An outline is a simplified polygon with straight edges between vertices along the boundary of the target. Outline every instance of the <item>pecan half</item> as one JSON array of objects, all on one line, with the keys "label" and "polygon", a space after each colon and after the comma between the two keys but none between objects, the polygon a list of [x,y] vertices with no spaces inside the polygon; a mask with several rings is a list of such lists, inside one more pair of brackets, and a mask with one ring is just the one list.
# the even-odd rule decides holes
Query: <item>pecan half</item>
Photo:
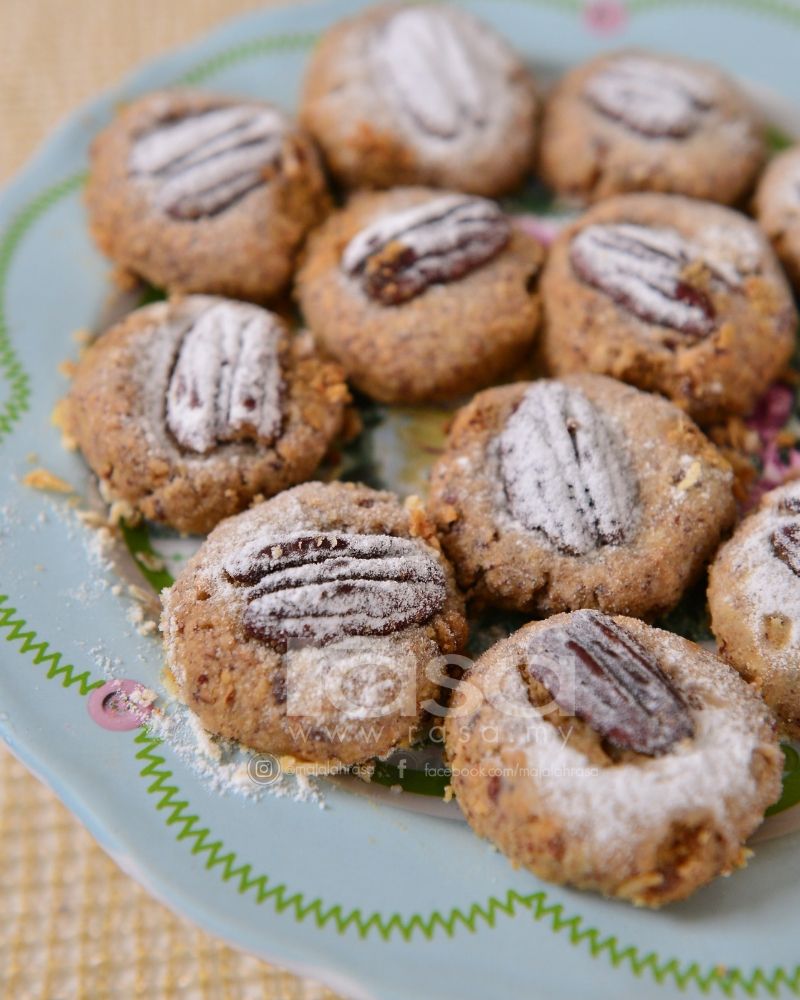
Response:
[{"label": "pecan half", "polygon": [[447,283],[461,278],[495,256],[507,243],[511,234],[511,223],[495,203],[481,198],[462,195],[445,195],[409,209],[384,216],[362,230],[348,243],[342,258],[342,268],[351,277],[358,278],[365,293],[384,305],[397,305],[418,295],[434,284]]},{"label": "pecan half", "polygon": [[712,108],[715,95],[710,85],[690,68],[637,56],[627,56],[611,62],[588,79],[583,90],[585,99],[600,113],[631,130],[647,137],[676,139],[688,136],[698,128],[704,115]]},{"label": "pecan half", "polygon": [[424,137],[451,140],[485,125],[489,112],[489,102],[479,61],[473,50],[480,47],[483,40],[474,22],[459,12],[429,7],[414,7],[397,12],[377,29],[370,46],[370,54],[376,85],[407,120],[413,131]]},{"label": "pecan half", "polygon": [[582,610],[573,613],[564,625],[544,630],[533,637],[527,649],[526,667],[529,673],[547,689],[558,706],[586,723],[613,746],[651,756],[664,755],[680,740],[694,737],[694,724],[684,699],[655,657],[636,639],[609,617],[597,611]]},{"label": "pecan half", "polygon": [[428,622],[446,602],[446,582],[443,570],[433,554],[417,541],[385,535],[330,532],[317,534],[297,533],[259,538],[223,565],[229,582],[247,588],[247,605],[243,621],[246,633],[282,649],[290,638],[322,644],[344,636],[382,636]]},{"label": "pecan half", "polygon": [[715,308],[708,294],[685,279],[682,274],[692,258],[694,248],[674,229],[626,223],[590,225],[580,231],[571,242],[570,262],[581,280],[609,296],[616,303],[646,322],[668,327],[682,334],[684,342],[694,342],[710,334],[715,326]]},{"label": "pecan half", "polygon": [[279,164],[286,125],[280,113],[274,109],[243,105],[220,108],[163,121],[136,139],[131,150],[129,164],[132,174],[148,181],[153,187],[155,201],[162,211],[176,220],[195,220],[216,215],[228,209],[256,188],[266,183],[270,174]]},{"label": "pecan half", "polygon": [[637,487],[624,451],[606,418],[581,391],[554,381],[540,380],[531,386],[506,424],[499,438],[501,476],[512,516],[528,530],[539,531],[562,552],[580,556],[603,545],[622,543],[635,523]]},{"label": "pecan half", "polygon": [[770,537],[770,541],[774,554],[786,564],[795,575],[800,576],[800,521],[795,520],[773,531]]},{"label": "pecan half", "polygon": [[253,440],[266,445],[273,443],[280,432],[282,420],[282,376],[279,355],[281,329],[271,315],[256,307],[242,303],[220,302],[212,305],[199,314],[181,339],[166,395],[166,425],[180,446],[190,451],[204,454],[223,442]]}]

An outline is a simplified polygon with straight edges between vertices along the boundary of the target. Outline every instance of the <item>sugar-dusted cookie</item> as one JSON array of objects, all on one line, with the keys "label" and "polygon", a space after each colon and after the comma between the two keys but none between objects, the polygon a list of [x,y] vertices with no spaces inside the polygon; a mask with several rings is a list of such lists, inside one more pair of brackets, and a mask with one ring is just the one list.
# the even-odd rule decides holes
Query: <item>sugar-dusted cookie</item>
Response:
[{"label": "sugar-dusted cookie", "polygon": [[787,282],[770,245],[754,222],[729,208],[672,195],[633,194],[609,199],[595,206],[562,232],[551,250],[541,282],[545,313],[541,345],[544,368],[556,375],[585,370],[606,374],[669,397],[704,425],[733,414],[747,414],[788,362],[795,345],[797,314]]},{"label": "sugar-dusted cookie", "polygon": [[600,56],[568,73],[555,87],[546,105],[540,148],[540,171],[546,182],[559,193],[592,202],[620,193],[638,191],[673,192],[730,204],[739,201],[750,189],[766,154],[763,121],[750,100],[730,78],[713,66],[677,57],[636,50],[627,50]]},{"label": "sugar-dusted cookie", "polygon": [[349,395],[338,365],[318,359],[309,337],[292,337],[278,316],[254,305],[206,296],[191,296],[140,308],[98,339],[81,359],[67,403],[67,428],[80,447],[108,499],[125,501],[146,518],[189,532],[206,532],[222,518],[244,509],[258,494],[268,496],[310,477],[341,430]]},{"label": "sugar-dusted cookie", "polygon": [[401,506],[394,495],[358,485],[308,483],[220,523],[164,596],[162,625],[169,664],[179,685],[180,695],[206,729],[262,751],[313,761],[336,761],[352,764],[385,754],[398,744],[407,744],[416,734],[425,700],[436,697],[440,655],[459,650],[466,638],[466,624],[451,568],[439,550],[432,527],[416,505]]},{"label": "sugar-dusted cookie", "polygon": [[121,268],[173,292],[205,292],[258,301],[268,300],[282,291],[291,279],[297,253],[307,231],[321,220],[331,204],[314,143],[278,109],[266,103],[187,90],[171,90],[151,94],[127,105],[93,143],[86,196],[90,227],[98,246]]},{"label": "sugar-dusted cookie", "polygon": [[796,287],[800,290],[800,143],[776,156],[770,163],[762,177],[756,194],[755,205],[758,222],[767,234]]},{"label": "sugar-dusted cookie", "polygon": [[336,179],[348,187],[390,187],[400,184],[426,184],[493,196],[517,187],[533,166],[537,104],[533,78],[514,51],[493,29],[464,10],[439,4],[390,5],[375,7],[341,22],[327,32],[310,59],[299,118],[321,145],[328,165]]},{"label": "sugar-dusted cookie", "polygon": [[720,652],[746,679],[758,685],[766,701],[777,714],[786,733],[793,738],[800,738],[800,483],[794,482],[766,494],[757,510],[743,521],[731,540],[722,547],[710,570],[708,597],[712,620],[712,629],[718,641]]},{"label": "sugar-dusted cookie", "polygon": [[494,843],[516,865],[527,867],[539,877],[653,907],[684,898],[718,875],[728,873],[746,862],[745,842],[780,793],[783,757],[776,739],[772,715],[756,692],[719,658],[687,640],[634,619],[581,610],[528,625],[487,651],[468,673],[445,722],[446,744],[455,795],[472,829]]},{"label": "sugar-dusted cookie", "polygon": [[735,517],[731,468],[693,422],[669,402],[600,376],[576,375],[564,379],[517,383],[484,391],[456,415],[446,450],[432,471],[430,507],[444,550],[454,564],[461,587],[473,601],[537,615],[587,607],[650,618],[671,609],[714,551],[722,534]]},{"label": "sugar-dusted cookie", "polygon": [[420,188],[400,188],[390,192],[358,194],[311,236],[295,290],[305,319],[323,349],[341,363],[354,386],[383,402],[408,403],[457,396],[490,384],[530,357],[541,315],[537,285],[544,251],[534,239],[518,230],[494,202],[478,197]]}]

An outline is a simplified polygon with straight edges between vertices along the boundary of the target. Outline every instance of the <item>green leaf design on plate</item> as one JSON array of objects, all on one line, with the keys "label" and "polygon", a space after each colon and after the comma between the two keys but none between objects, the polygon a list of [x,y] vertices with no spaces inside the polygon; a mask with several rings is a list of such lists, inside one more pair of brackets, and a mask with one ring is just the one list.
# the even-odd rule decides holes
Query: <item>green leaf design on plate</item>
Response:
[{"label": "green leaf design on plate", "polygon": [[788,744],[781,744],[784,755],[783,787],[782,794],[779,800],[767,809],[765,816],[771,816],[789,809],[800,802],[800,755],[795,747]]},{"label": "green leaf design on plate", "polygon": [[785,132],[780,127],[770,123],[766,128],[765,132],[765,136],[767,147],[771,153],[778,153],[788,148],[794,144],[793,138]]},{"label": "green leaf design on plate", "polygon": [[163,558],[152,546],[148,529],[146,523],[141,520],[136,526],[123,521],[120,526],[125,545],[145,578],[155,591],[159,593],[165,588],[171,586],[174,581],[173,577],[163,566]]},{"label": "green leaf design on plate", "polygon": [[376,761],[371,781],[387,787],[400,787],[404,791],[434,797],[443,798],[450,781],[449,775],[430,775],[422,771],[400,768],[394,764],[388,762]]}]

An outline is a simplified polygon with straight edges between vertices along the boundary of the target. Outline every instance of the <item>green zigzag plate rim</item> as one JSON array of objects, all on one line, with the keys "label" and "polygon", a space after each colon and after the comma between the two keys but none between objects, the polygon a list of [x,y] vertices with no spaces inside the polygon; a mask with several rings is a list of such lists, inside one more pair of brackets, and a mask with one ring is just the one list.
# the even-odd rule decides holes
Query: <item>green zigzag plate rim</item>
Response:
[{"label": "green zigzag plate rim", "polygon": [[[254,874],[250,863],[240,862],[235,851],[228,851],[203,823],[176,785],[164,757],[155,752],[162,741],[141,728],[134,738],[136,759],[145,763],[139,773],[143,779],[151,779],[145,791],[155,799],[155,810],[165,813],[165,826],[177,827],[176,840],[190,842],[192,855],[206,855],[206,870],[218,869],[222,882],[233,884],[240,895],[250,894],[257,905],[270,901],[278,914],[290,913],[299,924],[311,918],[320,930],[332,924],[340,935],[352,929],[363,939],[375,933],[384,942],[397,935],[408,943],[416,933],[431,941],[438,931],[452,937],[461,926],[474,933],[481,923],[493,929],[499,916],[513,917],[526,910],[535,921],[549,924],[552,932],[566,932],[572,946],[586,945],[593,959],[604,955],[615,969],[625,965],[637,978],[649,973],[658,984],[670,979],[681,989],[692,983],[705,995],[716,987],[730,997],[737,987],[753,997],[762,989],[774,996],[783,985],[796,995],[800,994],[800,964],[791,972],[779,966],[769,972],[757,967],[748,975],[740,969],[714,966],[704,971],[696,961],[682,965],[678,958],[662,959],[652,950],[643,955],[635,945],[620,945],[615,935],[604,936],[598,928],[584,926],[584,918],[578,914],[568,916],[562,903],[550,903],[545,889],[524,895],[510,888],[503,898],[491,895],[484,904],[474,903],[467,910],[455,906],[447,915],[436,909],[427,916],[417,913],[406,916],[396,913],[386,916],[376,911],[366,916],[358,906],[346,912],[340,904],[328,906],[318,897],[308,901],[302,892],[290,892],[282,882],[272,886],[266,874]],[[47,665],[46,677],[85,697],[104,682],[93,679],[89,670],[79,672],[33,630],[15,608],[8,605],[9,596],[0,594],[0,631],[5,631],[5,641],[18,643],[18,654],[31,656],[34,665]]]},{"label": "green zigzag plate rim", "polygon": [[[563,904],[550,904],[544,889],[525,896],[510,888],[504,900],[492,895],[484,906],[475,902],[466,913],[456,906],[447,917],[435,909],[428,918],[419,913],[406,917],[396,913],[387,918],[376,912],[365,918],[358,907],[344,914],[339,904],[326,908],[319,898],[307,903],[302,893],[288,894],[283,884],[267,889],[267,875],[252,876],[250,863],[237,865],[236,852],[226,852],[221,841],[208,839],[211,835],[181,796],[163,757],[155,752],[161,741],[142,728],[133,740],[139,747],[135,758],[146,762],[139,775],[153,778],[146,792],[157,797],[156,810],[169,810],[165,825],[179,825],[177,840],[193,840],[192,854],[207,853],[206,869],[222,866],[221,881],[238,883],[237,890],[241,895],[255,891],[255,902],[272,901],[277,913],[291,912],[299,923],[312,917],[320,929],[332,922],[340,934],[354,927],[362,939],[375,932],[385,941],[397,933],[408,942],[417,931],[430,941],[438,929],[452,937],[460,924],[473,933],[480,922],[494,928],[497,915],[515,916],[521,909],[529,912],[534,920],[548,922],[555,933],[567,930],[572,945],[586,944],[593,958],[605,954],[614,968],[626,965],[636,977],[649,972],[658,984],[670,979],[681,989],[692,983],[706,994],[716,987],[729,997],[737,987],[753,997],[762,989],[772,996],[783,986],[800,996],[800,964],[791,973],[779,966],[770,973],[756,967],[749,976],[737,968],[724,969],[715,966],[704,972],[695,961],[682,966],[678,959],[663,960],[653,951],[641,956],[636,945],[621,946],[614,935],[606,937],[596,928],[583,927],[583,916],[565,917]],[[53,185],[31,201],[13,218],[0,241],[0,371],[9,386],[9,396],[0,409],[0,443],[8,437],[30,404],[30,378],[15,355],[6,314],[6,287],[13,258],[26,233],[52,206],[84,185],[86,174],[81,171]],[[6,641],[19,643],[19,654],[33,654],[33,664],[49,663],[47,679],[60,679],[63,688],[76,688],[82,697],[103,683],[86,671],[78,672],[32,630],[7,603],[9,596],[0,594],[0,630],[7,630]],[[175,83],[192,86],[206,81],[227,67],[250,58],[260,58],[277,52],[310,47],[317,36],[309,34],[267,35],[222,51],[181,75]],[[711,4],[748,9],[800,25],[800,9],[776,0],[705,0]],[[627,9],[633,15],[660,7],[688,4],[692,0],[632,0]],[[516,0],[520,3],[553,6],[577,13],[583,8],[577,0]]]}]

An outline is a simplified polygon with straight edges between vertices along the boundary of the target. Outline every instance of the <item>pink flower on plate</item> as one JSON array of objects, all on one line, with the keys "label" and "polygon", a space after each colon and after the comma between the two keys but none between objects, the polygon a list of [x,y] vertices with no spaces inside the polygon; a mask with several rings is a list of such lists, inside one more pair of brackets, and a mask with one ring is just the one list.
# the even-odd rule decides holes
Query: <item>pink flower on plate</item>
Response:
[{"label": "pink flower on plate", "polygon": [[789,419],[792,413],[794,401],[794,390],[790,387],[783,383],[774,383],[759,402],[748,424],[764,438],[782,429]]},{"label": "pink flower on plate", "polygon": [[626,25],[628,18],[628,12],[624,3],[619,0],[590,0],[584,7],[583,17],[585,25],[592,33],[609,36],[620,32]]},{"label": "pink flower on plate", "polygon": [[541,216],[530,213],[513,216],[513,223],[521,230],[534,238],[544,246],[548,246],[554,241],[566,220],[551,217]]},{"label": "pink flower on plate", "polygon": [[758,433],[761,443],[761,475],[752,490],[746,505],[748,509],[756,505],[764,494],[790,480],[800,477],[800,452],[794,447],[781,447],[778,442],[780,433],[786,426],[792,416],[795,400],[795,390],[783,383],[775,383],[760,401],[753,415],[747,422],[749,427]]}]

